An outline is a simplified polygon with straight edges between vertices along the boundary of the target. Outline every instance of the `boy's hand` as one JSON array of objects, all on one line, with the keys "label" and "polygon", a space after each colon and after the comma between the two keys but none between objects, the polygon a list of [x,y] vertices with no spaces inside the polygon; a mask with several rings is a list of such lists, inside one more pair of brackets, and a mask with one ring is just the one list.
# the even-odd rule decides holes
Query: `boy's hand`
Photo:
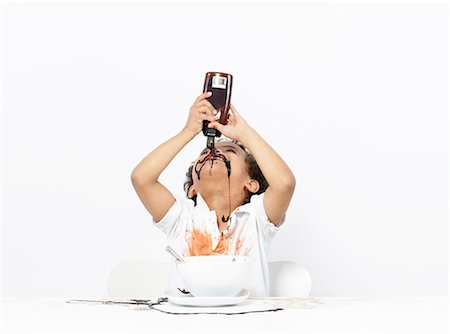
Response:
[{"label": "boy's hand", "polygon": [[230,107],[231,111],[228,118],[228,123],[225,125],[220,124],[218,121],[211,122],[208,127],[217,129],[225,136],[233,140],[241,142],[241,136],[249,127],[247,123],[243,117],[238,113],[233,104],[230,103]]},{"label": "boy's hand", "polygon": [[186,125],[184,129],[196,135],[202,131],[203,121],[206,120],[212,122],[216,120],[215,116],[217,112],[212,104],[206,99],[212,95],[212,92],[207,92],[198,96],[191,108],[189,114],[188,119]]}]

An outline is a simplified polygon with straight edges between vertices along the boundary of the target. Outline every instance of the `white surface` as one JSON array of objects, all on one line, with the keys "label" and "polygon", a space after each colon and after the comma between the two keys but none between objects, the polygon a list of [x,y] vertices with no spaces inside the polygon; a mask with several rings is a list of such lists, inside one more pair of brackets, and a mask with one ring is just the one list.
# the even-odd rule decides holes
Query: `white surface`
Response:
[{"label": "white surface", "polygon": [[[444,298],[413,298],[391,299],[349,298],[319,298],[320,304],[310,308],[293,308],[275,312],[240,315],[174,315],[164,314],[146,307],[133,308],[111,305],[66,304],[63,299],[7,299],[3,301],[2,324],[2,333],[10,333],[15,331],[46,332],[105,332],[110,331],[127,333],[168,331],[209,332],[229,331],[252,332],[290,332],[328,331],[332,332],[356,330],[361,331],[388,331],[392,332],[403,331],[434,333],[447,331],[448,300]],[[308,300],[298,300],[297,304],[306,305]],[[273,304],[283,304],[283,300],[272,300]],[[287,300],[284,304],[296,305],[295,302]]]},{"label": "white surface", "polygon": [[[2,165],[3,169],[2,218],[3,293],[7,296],[105,296],[105,280],[111,267],[123,258],[143,257],[156,262],[167,258],[164,235],[151,226],[151,219],[131,187],[130,171],[147,153],[183,127],[190,107],[202,88],[204,74],[213,69],[234,74],[233,103],[246,120],[286,159],[298,181],[287,217],[285,229],[273,241],[270,260],[294,260],[310,270],[313,296],[446,296],[448,283],[448,142],[448,2],[316,3],[312,2],[262,3],[220,2],[88,2],[22,2],[2,1]],[[185,170],[206,143],[201,135],[186,147],[161,178],[174,193],[181,193]],[[228,31],[219,37],[220,48],[215,48],[216,31],[205,28],[217,12],[226,19]]]},{"label": "white surface", "polygon": [[174,304],[186,306],[198,306],[203,307],[224,306],[235,305],[240,303],[244,301],[248,298],[250,294],[248,290],[242,290],[237,296],[231,297],[196,297],[189,294],[183,294],[179,292],[170,290],[166,292],[166,296],[168,297],[168,301]]}]

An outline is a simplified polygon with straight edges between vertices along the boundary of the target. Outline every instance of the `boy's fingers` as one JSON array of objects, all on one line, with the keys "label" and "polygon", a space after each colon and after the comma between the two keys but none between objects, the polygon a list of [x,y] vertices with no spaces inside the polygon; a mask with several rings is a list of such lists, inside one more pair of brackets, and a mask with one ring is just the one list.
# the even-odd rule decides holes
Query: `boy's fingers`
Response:
[{"label": "boy's fingers", "polygon": [[204,114],[202,117],[203,120],[206,120],[210,122],[214,122],[216,121],[215,117],[210,115]]},{"label": "boy's fingers", "polygon": [[235,115],[239,117],[240,115],[237,111],[233,104],[230,103],[230,108],[234,116]]},{"label": "boy's fingers", "polygon": [[216,120],[214,115],[212,111],[208,108],[204,106],[200,108],[199,108],[196,110],[198,113],[201,120],[205,120],[214,121]]},{"label": "boy's fingers", "polygon": [[214,106],[207,100],[205,99],[206,100],[202,100],[199,102],[198,103],[199,106],[205,106],[209,108],[213,113],[215,110]]},{"label": "boy's fingers", "polygon": [[208,125],[209,128],[214,128],[220,131],[221,132],[223,132],[224,125],[223,125],[216,121],[212,121],[214,122],[210,122]]},{"label": "boy's fingers", "polygon": [[196,98],[195,103],[201,100],[211,96],[212,94],[213,93],[209,91],[207,92],[206,92],[197,97],[197,100]]},{"label": "boy's fingers", "polygon": [[204,114],[210,115],[214,115],[213,109],[212,111],[209,107],[205,106],[200,106],[197,110],[199,113]]}]

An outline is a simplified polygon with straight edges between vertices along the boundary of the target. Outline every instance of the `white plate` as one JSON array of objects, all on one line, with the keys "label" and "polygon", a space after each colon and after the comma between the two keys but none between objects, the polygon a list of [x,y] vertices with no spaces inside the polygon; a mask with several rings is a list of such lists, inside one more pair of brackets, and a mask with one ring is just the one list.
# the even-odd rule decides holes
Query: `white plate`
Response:
[{"label": "white plate", "polygon": [[245,290],[243,289],[238,296],[232,297],[195,297],[190,294],[182,294],[179,292],[170,290],[165,292],[168,298],[168,301],[174,304],[186,306],[209,307],[227,306],[234,305],[238,304],[244,301],[248,298],[250,293],[249,290]]}]

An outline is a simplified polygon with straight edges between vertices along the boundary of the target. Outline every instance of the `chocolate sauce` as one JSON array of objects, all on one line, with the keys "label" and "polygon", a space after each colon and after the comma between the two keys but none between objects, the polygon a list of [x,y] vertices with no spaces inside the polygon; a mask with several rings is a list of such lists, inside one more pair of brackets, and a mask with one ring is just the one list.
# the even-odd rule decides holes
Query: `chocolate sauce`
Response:
[{"label": "chocolate sauce", "polygon": [[[195,164],[194,169],[196,173],[199,180],[200,180],[200,174],[202,169],[208,161],[211,161],[211,170],[212,168],[215,160],[220,160],[224,162],[227,168],[227,172],[228,178],[230,178],[231,172],[231,166],[230,162],[224,155],[219,153],[218,154],[216,150],[213,150],[206,156],[200,161],[199,161]],[[201,165],[199,169],[197,168],[200,163]]]},{"label": "chocolate sauce", "polygon": [[227,218],[226,219],[223,215],[222,218],[222,222],[228,222],[230,218],[231,212],[231,189],[230,182],[231,168],[230,161],[228,160],[226,160],[224,161],[227,168],[228,181],[229,199],[229,214]]}]

